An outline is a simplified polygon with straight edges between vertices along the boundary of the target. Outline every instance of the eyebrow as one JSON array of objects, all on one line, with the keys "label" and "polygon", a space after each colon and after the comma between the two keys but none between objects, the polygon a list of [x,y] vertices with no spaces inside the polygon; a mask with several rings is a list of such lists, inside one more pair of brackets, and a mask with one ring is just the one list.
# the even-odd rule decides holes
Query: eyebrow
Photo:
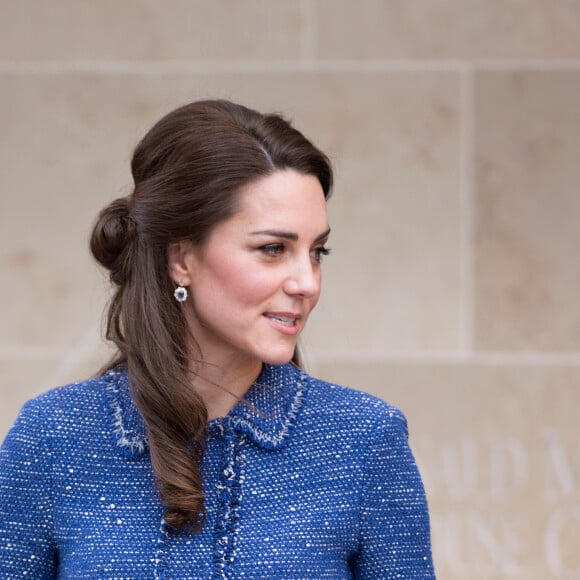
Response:
[{"label": "eyebrow", "polygon": [[[262,230],[258,231],[254,231],[249,235],[264,235],[297,241],[299,237],[296,233],[292,232],[288,232],[279,230]],[[315,238],[315,241],[319,241],[329,236],[331,229],[329,228],[323,232]]]}]

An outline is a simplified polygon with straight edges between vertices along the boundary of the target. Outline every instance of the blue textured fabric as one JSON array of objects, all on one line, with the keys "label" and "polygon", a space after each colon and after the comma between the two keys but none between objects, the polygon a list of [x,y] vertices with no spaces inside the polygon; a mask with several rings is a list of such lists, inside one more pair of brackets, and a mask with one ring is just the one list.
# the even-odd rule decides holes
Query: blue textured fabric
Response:
[{"label": "blue textured fabric", "polygon": [[399,410],[370,395],[314,379],[290,365],[266,367],[246,397],[250,405],[238,404],[227,417],[211,421],[208,427],[208,445],[203,464],[208,523],[198,535],[170,530],[163,524],[163,509],[156,491],[143,422],[130,397],[126,373],[114,370],[99,378],[49,391],[25,405],[0,451],[0,577],[4,579],[208,579],[212,578],[309,579],[433,579],[428,512],[423,486],[407,440],[407,422]]}]

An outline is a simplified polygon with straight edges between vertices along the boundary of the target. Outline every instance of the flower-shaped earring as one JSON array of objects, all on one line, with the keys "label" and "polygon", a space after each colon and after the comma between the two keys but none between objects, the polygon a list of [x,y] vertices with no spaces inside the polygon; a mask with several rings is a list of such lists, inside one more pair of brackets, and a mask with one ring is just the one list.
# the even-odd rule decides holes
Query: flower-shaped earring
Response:
[{"label": "flower-shaped earring", "polygon": [[174,297],[178,302],[182,303],[186,301],[188,296],[188,294],[187,290],[184,286],[180,285],[175,289],[174,293]]}]

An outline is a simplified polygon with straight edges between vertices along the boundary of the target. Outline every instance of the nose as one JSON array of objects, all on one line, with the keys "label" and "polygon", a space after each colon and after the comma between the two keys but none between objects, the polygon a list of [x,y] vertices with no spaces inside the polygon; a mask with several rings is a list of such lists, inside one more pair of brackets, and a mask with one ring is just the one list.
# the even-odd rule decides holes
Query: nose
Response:
[{"label": "nose", "polygon": [[297,259],[292,265],[291,270],[285,281],[284,289],[287,294],[307,298],[315,297],[319,294],[321,282],[320,266],[312,262],[310,255],[305,258]]}]

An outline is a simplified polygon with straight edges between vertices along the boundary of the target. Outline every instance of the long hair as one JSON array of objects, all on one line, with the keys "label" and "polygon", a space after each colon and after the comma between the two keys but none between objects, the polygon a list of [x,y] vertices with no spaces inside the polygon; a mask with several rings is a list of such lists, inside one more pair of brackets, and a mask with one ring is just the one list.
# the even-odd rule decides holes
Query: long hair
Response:
[{"label": "long hair", "polygon": [[94,226],[89,246],[95,259],[108,270],[114,291],[107,313],[106,338],[117,346],[116,354],[105,368],[127,366],[132,397],[146,424],[151,458],[158,489],[166,511],[164,520],[174,528],[202,529],[205,515],[200,464],[203,456],[208,412],[192,385],[191,338],[183,311],[173,297],[174,287],[168,272],[168,246],[184,239],[202,246],[215,225],[235,214],[239,192],[251,182],[277,171],[288,168],[318,178],[326,199],[330,194],[333,176],[329,158],[278,114],[262,114],[229,101],[209,100],[188,104],[168,114],[155,124],[136,147],[131,164],[134,186],[133,194],[113,201],[101,211]]}]

